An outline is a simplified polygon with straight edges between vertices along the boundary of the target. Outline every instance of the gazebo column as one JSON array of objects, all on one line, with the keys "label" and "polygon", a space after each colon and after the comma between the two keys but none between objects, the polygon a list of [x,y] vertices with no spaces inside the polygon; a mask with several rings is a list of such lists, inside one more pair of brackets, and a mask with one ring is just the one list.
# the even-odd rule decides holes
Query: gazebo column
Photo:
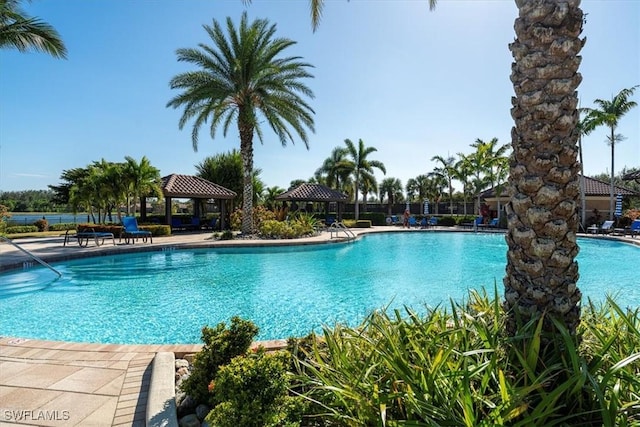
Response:
[{"label": "gazebo column", "polygon": [[221,199],[220,201],[219,199],[220,207],[220,230],[223,231],[226,229],[226,223],[225,219],[226,215],[226,201]]},{"label": "gazebo column", "polygon": [[171,225],[172,213],[171,206],[172,198],[167,196],[165,198],[165,220],[167,225]]}]

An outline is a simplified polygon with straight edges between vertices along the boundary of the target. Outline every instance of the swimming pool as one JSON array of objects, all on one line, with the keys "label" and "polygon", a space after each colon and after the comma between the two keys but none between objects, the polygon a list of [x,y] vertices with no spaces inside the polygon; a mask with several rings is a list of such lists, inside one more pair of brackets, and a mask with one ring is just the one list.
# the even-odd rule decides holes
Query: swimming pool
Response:
[{"label": "swimming pool", "polygon": [[[486,287],[491,293],[495,282],[501,292],[506,260],[506,246],[503,235],[483,233],[383,233],[366,235],[354,243],[311,246],[174,250],[107,256],[55,263],[64,276],[59,280],[47,269],[41,267],[0,274],[0,335],[42,339],[110,343],[199,343],[202,325],[213,325],[237,315],[254,321],[260,329],[259,339],[273,339],[304,335],[324,324],[345,323],[357,325],[371,310],[384,307],[399,308],[406,304],[417,310],[466,297],[469,289]],[[606,293],[623,296],[622,306],[639,306],[638,272],[631,267],[640,257],[640,248],[601,239],[580,239],[580,287],[584,297],[602,301]]]}]

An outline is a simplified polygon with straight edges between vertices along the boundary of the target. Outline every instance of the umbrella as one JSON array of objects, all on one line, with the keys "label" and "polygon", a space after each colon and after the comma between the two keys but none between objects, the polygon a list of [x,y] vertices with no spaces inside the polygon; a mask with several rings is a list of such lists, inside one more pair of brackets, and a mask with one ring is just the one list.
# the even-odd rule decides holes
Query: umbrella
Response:
[{"label": "umbrella", "polygon": [[622,215],[622,195],[620,194],[619,193],[616,197],[615,209],[614,214],[615,217],[621,217]]},{"label": "umbrella", "polygon": [[427,200],[425,200],[424,205],[424,215],[429,215],[429,201]]}]

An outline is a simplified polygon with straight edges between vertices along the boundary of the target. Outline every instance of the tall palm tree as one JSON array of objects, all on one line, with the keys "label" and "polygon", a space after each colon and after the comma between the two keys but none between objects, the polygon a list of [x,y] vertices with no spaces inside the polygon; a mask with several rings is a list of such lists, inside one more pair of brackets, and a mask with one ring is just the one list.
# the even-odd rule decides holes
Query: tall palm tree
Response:
[{"label": "tall palm tree", "polygon": [[214,20],[213,26],[203,25],[214,46],[199,44],[199,48],[185,48],[177,50],[178,60],[197,65],[201,69],[178,74],[170,80],[170,88],[183,91],[166,104],[172,108],[185,107],[179,123],[180,130],[193,118],[192,139],[193,149],[197,152],[199,128],[210,120],[209,128],[211,137],[215,138],[216,129],[221,125],[225,137],[231,124],[236,122],[240,140],[240,150],[243,162],[243,205],[242,234],[253,234],[253,141],[255,134],[262,143],[263,133],[260,123],[265,119],[284,147],[288,141],[294,143],[292,129],[308,147],[308,130],[314,131],[313,110],[305,101],[302,96],[313,98],[313,93],[303,80],[314,77],[307,71],[312,65],[301,61],[300,57],[278,57],[288,48],[296,43],[290,39],[275,37],[276,26],[263,19],[256,19],[250,24],[245,11],[237,29],[230,17],[226,19],[227,35],[223,31],[221,24]]},{"label": "tall palm tree", "polygon": [[363,212],[367,212],[367,206],[368,196],[370,192],[376,194],[378,190],[378,186],[377,181],[374,175],[366,172],[364,172],[360,177],[360,189],[362,192],[364,205],[363,203]]},{"label": "tall palm tree", "polygon": [[610,200],[609,219],[612,220],[614,212],[614,164],[615,144],[624,138],[614,133],[618,126],[619,120],[630,110],[638,104],[634,101],[628,99],[633,95],[635,90],[638,86],[633,87],[621,90],[617,95],[613,96],[611,100],[597,99],[593,102],[600,107],[594,109],[586,108],[582,110],[587,111],[587,116],[591,121],[591,125],[594,127],[605,125],[610,128],[610,135],[606,138],[611,147],[610,196]]},{"label": "tall palm tree", "polygon": [[511,198],[506,207],[508,221],[507,242],[508,246],[504,296],[507,316],[507,332],[514,335],[520,322],[544,316],[543,330],[548,331],[555,329],[550,318],[558,319],[574,336],[580,320],[580,292],[577,286],[578,268],[575,258],[578,252],[576,237],[578,226],[577,206],[579,193],[576,126],[579,119],[577,91],[582,76],[577,72],[580,62],[579,53],[584,43],[580,38],[583,22],[583,13],[576,0],[541,0],[534,2],[516,1],[519,13],[514,25],[516,38],[509,46],[514,58],[511,77],[515,93],[511,113],[515,123],[512,133],[512,153],[510,163],[509,185]]},{"label": "tall palm tree", "polygon": [[354,178],[355,220],[359,219],[359,211],[358,192],[360,185],[360,178],[364,175],[372,175],[374,168],[381,170],[382,172],[386,174],[386,168],[382,162],[375,160],[369,160],[367,157],[372,153],[377,151],[377,149],[373,147],[366,147],[361,139],[359,139],[357,147],[350,139],[345,139],[347,153],[350,158],[350,160],[345,163],[345,167],[350,171]]},{"label": "tall palm tree", "polygon": [[[586,226],[586,204],[585,189],[583,184],[584,180],[584,169],[583,154],[582,137],[587,135],[595,129],[595,125],[593,119],[587,114],[579,120],[576,126],[576,130],[578,133],[578,145],[580,169],[580,207],[581,217],[580,222],[583,228]],[[584,109],[579,109],[580,113],[585,112]]]},{"label": "tall palm tree", "polygon": [[463,213],[465,217],[467,214],[467,206],[468,198],[470,194],[470,190],[472,186],[471,180],[472,174],[472,170],[471,163],[467,157],[467,156],[461,153],[458,153],[458,160],[455,164],[453,170],[453,176],[456,180],[462,184],[463,205]]},{"label": "tall palm tree", "polygon": [[14,48],[21,52],[25,52],[30,50],[34,50],[50,54],[52,56],[58,58],[66,59],[67,51],[65,46],[57,31],[49,24],[35,17],[31,17],[24,13],[20,6],[21,0],[0,0],[0,48],[5,49]]},{"label": "tall palm tree", "polygon": [[437,155],[433,157],[432,156],[431,161],[436,161],[441,165],[433,169],[435,170],[432,172],[438,174],[441,176],[447,181],[449,193],[449,200],[450,206],[449,213],[452,214],[453,212],[453,181],[455,173],[454,166],[455,159],[451,156],[445,158],[441,156]]}]

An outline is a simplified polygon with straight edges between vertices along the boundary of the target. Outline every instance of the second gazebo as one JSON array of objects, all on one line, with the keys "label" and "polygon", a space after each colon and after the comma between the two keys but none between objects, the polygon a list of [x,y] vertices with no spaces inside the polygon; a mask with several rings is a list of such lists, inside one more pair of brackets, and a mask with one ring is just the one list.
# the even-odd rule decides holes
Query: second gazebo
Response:
[{"label": "second gazebo", "polygon": [[329,213],[329,204],[333,202],[337,204],[337,220],[341,222],[344,209],[344,205],[349,197],[345,194],[320,184],[304,183],[275,197],[277,201],[286,201],[294,203],[325,203],[325,212]]}]

